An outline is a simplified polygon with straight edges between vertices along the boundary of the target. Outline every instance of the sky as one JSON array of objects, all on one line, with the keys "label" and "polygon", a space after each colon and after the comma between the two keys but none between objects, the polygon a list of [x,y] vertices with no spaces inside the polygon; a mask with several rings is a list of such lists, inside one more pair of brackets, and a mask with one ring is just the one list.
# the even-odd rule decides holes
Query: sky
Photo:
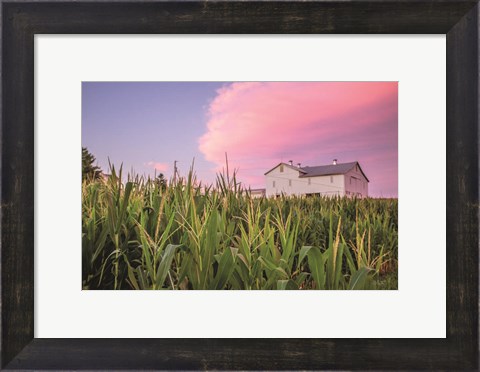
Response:
[{"label": "sky", "polygon": [[237,169],[237,179],[245,186],[256,188],[266,187],[264,173],[283,161],[308,166],[331,164],[334,158],[340,163],[358,161],[369,180],[369,197],[398,197],[398,82],[82,82],[82,145],[92,152],[103,172],[108,173],[108,158],[116,167],[123,163],[125,171],[133,170],[138,174],[152,175],[162,173],[168,178],[172,177],[175,159],[180,175],[186,175],[194,159],[197,178],[209,184],[215,180],[215,173],[225,167],[226,152],[230,169]]}]

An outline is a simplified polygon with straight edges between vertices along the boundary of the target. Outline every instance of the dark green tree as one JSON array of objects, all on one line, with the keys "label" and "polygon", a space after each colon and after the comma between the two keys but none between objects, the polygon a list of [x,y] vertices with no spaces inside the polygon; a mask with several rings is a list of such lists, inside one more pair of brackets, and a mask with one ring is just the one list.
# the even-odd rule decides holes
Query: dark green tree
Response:
[{"label": "dark green tree", "polygon": [[101,177],[102,171],[97,165],[94,165],[96,159],[93,154],[90,153],[86,147],[82,147],[82,180],[89,179],[98,179]]},{"label": "dark green tree", "polygon": [[163,173],[161,173],[156,177],[155,182],[157,185],[161,190],[165,190],[167,186],[167,181]]}]

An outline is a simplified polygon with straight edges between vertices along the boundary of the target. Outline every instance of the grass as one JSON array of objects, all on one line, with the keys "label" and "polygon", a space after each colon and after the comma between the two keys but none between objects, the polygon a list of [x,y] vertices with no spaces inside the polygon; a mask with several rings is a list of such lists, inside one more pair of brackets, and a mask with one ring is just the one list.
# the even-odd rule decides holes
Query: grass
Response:
[{"label": "grass", "polygon": [[398,203],[396,199],[371,199],[334,198],[315,196],[307,197],[252,198],[248,190],[241,189],[234,175],[217,175],[216,186],[204,187],[198,183],[192,170],[187,177],[165,187],[154,180],[128,175],[128,182],[122,182],[122,169],[117,172],[113,166],[108,180],[84,181],[82,187],[82,284],[84,289],[202,289],[244,289],[248,290],[273,289],[287,290],[294,289],[397,289],[398,255]]}]

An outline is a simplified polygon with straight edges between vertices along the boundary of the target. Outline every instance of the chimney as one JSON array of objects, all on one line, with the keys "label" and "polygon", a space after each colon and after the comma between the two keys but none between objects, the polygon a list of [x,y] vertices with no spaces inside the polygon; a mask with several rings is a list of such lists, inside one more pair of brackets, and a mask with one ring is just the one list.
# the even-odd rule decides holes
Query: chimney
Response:
[{"label": "chimney", "polygon": [[333,159],[333,165],[336,165],[337,163],[337,159]]},{"label": "chimney", "polygon": [[290,167],[291,166],[293,166],[293,160],[289,160]]},{"label": "chimney", "polygon": [[302,167],[301,166],[301,163],[297,163],[298,168]]}]

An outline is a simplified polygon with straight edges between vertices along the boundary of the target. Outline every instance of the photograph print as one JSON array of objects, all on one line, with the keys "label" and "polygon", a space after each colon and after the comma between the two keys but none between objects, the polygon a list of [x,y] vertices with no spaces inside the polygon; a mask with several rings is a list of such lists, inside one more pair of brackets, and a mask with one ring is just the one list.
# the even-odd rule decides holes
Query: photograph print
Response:
[{"label": "photograph print", "polygon": [[398,82],[82,82],[82,290],[398,290]]}]

